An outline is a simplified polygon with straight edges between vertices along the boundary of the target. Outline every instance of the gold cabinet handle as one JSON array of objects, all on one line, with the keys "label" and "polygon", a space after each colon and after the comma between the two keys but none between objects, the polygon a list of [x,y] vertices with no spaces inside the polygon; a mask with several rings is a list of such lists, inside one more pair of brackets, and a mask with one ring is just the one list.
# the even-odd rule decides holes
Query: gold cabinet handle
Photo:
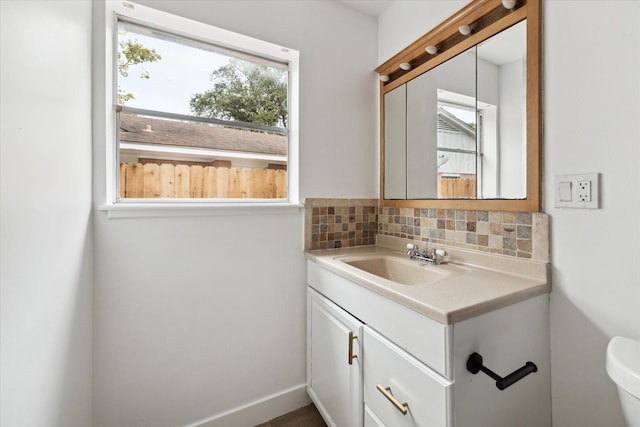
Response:
[{"label": "gold cabinet handle", "polygon": [[353,364],[353,359],[355,359],[359,356],[353,354],[353,341],[358,339],[359,338],[350,331],[349,333],[348,354],[348,364],[351,365]]},{"label": "gold cabinet handle", "polygon": [[400,403],[391,393],[391,387],[384,387],[378,383],[377,388],[403,415],[406,415],[408,411],[408,403]]}]

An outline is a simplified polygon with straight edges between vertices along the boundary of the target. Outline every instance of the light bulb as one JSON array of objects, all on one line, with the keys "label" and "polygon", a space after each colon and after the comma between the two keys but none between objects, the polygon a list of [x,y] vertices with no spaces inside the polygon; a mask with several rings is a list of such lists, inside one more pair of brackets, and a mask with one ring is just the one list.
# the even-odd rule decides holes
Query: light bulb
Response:
[{"label": "light bulb", "polygon": [[407,71],[411,69],[411,65],[412,64],[404,62],[406,63],[401,63],[399,66],[401,69]]},{"label": "light bulb", "polygon": [[468,35],[471,33],[471,27],[468,25],[464,25],[460,26],[458,30],[459,30],[460,34],[467,36]]},{"label": "light bulb", "polygon": [[437,53],[438,53],[438,49],[436,46],[430,45],[425,48],[425,51],[430,54],[433,55]]},{"label": "light bulb", "polygon": [[517,2],[516,0],[502,0],[502,6],[509,10],[513,10]]},{"label": "light bulb", "polygon": [[380,78],[379,76],[380,81],[384,82],[388,82],[390,79],[391,78],[387,75],[380,75]]}]

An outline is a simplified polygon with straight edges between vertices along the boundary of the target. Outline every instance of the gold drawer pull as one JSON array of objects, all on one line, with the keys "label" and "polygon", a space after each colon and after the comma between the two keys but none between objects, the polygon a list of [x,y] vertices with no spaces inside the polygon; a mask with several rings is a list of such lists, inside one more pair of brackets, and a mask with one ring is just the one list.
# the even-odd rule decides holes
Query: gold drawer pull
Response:
[{"label": "gold drawer pull", "polygon": [[384,387],[378,383],[377,388],[403,415],[406,415],[408,411],[408,403],[400,403],[391,393],[391,387]]},{"label": "gold drawer pull", "polygon": [[353,340],[356,339],[357,341],[358,337],[352,333],[350,330],[349,334],[348,355],[348,364],[351,365],[353,364],[353,359],[355,359],[359,356],[353,354]]}]

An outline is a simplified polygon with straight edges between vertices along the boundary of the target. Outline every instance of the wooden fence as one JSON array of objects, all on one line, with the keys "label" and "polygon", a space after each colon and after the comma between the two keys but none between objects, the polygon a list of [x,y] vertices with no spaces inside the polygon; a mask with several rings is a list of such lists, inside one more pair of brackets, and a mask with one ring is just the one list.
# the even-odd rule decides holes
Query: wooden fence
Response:
[{"label": "wooden fence", "polygon": [[120,197],[125,198],[277,198],[287,198],[287,171],[283,170],[248,168],[233,168],[193,165],[181,165],[146,163],[120,163]]},{"label": "wooden fence", "polygon": [[438,198],[441,199],[453,198],[474,199],[476,198],[476,176],[471,174],[462,174],[458,177],[450,177],[439,175],[438,178]]}]

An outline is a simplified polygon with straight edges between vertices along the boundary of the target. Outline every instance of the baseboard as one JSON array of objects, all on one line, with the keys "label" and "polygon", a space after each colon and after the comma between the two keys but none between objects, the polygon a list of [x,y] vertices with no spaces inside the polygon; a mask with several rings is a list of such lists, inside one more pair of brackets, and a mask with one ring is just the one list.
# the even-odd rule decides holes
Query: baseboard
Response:
[{"label": "baseboard", "polygon": [[208,419],[199,421],[184,427],[251,427],[266,422],[279,416],[305,406],[311,402],[306,390],[306,384],[302,384],[283,391],[232,409]]}]

